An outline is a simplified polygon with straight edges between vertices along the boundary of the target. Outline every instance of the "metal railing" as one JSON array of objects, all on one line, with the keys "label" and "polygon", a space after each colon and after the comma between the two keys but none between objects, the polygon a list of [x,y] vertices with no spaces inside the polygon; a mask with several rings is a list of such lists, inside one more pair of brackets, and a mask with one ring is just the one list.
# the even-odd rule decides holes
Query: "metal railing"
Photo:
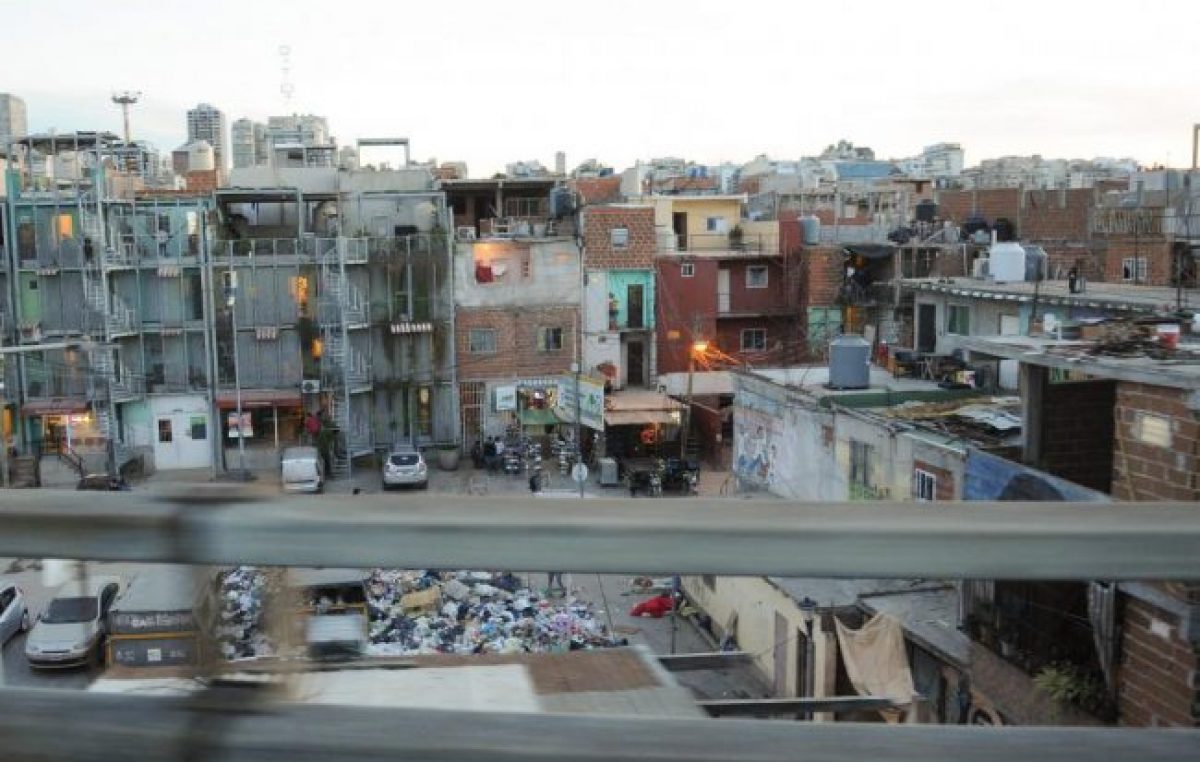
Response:
[{"label": "metal railing", "polygon": [[774,235],[760,234],[712,233],[714,234],[673,234],[670,242],[678,252],[723,252],[770,255],[778,253],[777,239]]},{"label": "metal railing", "polygon": [[[590,499],[587,512],[566,511],[557,503],[465,495],[415,495],[401,512],[387,495],[361,495],[351,500],[301,503],[283,498],[251,503],[243,492],[206,492],[190,484],[174,503],[143,493],[12,492],[0,506],[0,556],[79,558],[157,562],[355,567],[461,568],[746,575],[1030,579],[1200,579],[1200,512],[1188,503],[945,503],[935,511],[914,503],[831,503]],[[1200,730],[1017,728],[609,717],[267,704],[246,690],[223,693],[215,687],[190,699],[8,689],[0,692],[0,734],[6,759],[109,760],[118,751],[142,760],[395,759],[467,760],[568,759],[617,760],[929,760],[1194,760],[1200,752]],[[61,732],[67,718],[76,732]]]}]

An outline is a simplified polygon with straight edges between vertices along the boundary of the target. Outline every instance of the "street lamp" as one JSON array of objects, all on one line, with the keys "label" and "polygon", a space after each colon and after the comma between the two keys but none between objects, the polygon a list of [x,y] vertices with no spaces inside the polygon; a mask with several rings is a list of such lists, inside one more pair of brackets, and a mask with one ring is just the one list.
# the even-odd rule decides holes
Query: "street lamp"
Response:
[{"label": "street lamp", "polygon": [[686,395],[686,404],[680,440],[681,444],[680,458],[682,462],[686,463],[691,420],[695,363],[697,357],[704,357],[709,345],[708,341],[699,339],[693,341],[689,351],[688,377]]}]

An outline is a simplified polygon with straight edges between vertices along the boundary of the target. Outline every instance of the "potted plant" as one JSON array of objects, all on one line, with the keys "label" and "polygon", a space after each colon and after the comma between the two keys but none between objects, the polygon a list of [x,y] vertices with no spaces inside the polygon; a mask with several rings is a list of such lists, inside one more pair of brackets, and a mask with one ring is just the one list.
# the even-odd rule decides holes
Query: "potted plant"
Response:
[{"label": "potted plant", "polygon": [[444,443],[440,443],[436,445],[437,457],[439,468],[445,471],[453,471],[457,470],[460,458],[460,447],[457,443],[449,442]]},{"label": "potted plant", "polygon": [[743,247],[744,232],[740,225],[736,225],[728,234],[730,248],[734,250],[741,250]]}]

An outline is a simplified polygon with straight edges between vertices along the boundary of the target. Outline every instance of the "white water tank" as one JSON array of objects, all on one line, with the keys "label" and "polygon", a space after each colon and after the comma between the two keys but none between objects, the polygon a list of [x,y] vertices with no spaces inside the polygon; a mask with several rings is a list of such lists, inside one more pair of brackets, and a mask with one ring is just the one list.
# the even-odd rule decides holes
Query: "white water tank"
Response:
[{"label": "white water tank", "polygon": [[186,147],[188,158],[188,171],[212,171],[215,167],[215,154],[212,146],[207,140],[199,140],[189,143]]},{"label": "white water tank", "polygon": [[420,233],[427,233],[433,230],[438,221],[437,207],[433,204],[428,202],[422,202],[416,205],[413,213],[414,223]]},{"label": "white water tank", "polygon": [[994,282],[1023,282],[1026,278],[1026,251],[1019,243],[1011,242],[994,243],[990,248],[988,257],[991,277]]},{"label": "white water tank", "polygon": [[870,386],[870,369],[869,365],[871,346],[863,337],[851,334],[844,334],[830,342],[829,355],[829,387],[835,389],[864,389]]}]

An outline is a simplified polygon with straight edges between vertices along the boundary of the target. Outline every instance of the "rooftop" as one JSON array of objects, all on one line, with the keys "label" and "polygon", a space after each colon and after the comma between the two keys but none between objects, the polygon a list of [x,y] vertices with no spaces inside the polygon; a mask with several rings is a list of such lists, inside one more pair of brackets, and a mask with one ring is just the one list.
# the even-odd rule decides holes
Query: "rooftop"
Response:
[{"label": "rooftop", "polygon": [[1002,337],[957,337],[958,346],[971,352],[998,358],[1017,360],[1022,363],[1070,371],[1081,371],[1095,377],[1174,388],[1200,391],[1200,353],[1182,345],[1179,350],[1161,359],[1142,354],[1119,356],[1096,353],[1097,343],[1093,341],[1069,340],[1036,337],[1006,336]]},{"label": "rooftop", "polygon": [[[1039,304],[1078,307],[1105,308],[1140,312],[1153,311],[1175,311],[1179,294],[1175,288],[1118,283],[1087,282],[1085,293],[1070,294],[1067,280],[1045,280],[1039,286],[1033,282],[998,283],[974,278],[957,277],[953,278],[911,278],[901,280],[901,287],[916,291],[927,291],[971,298],[1002,300],[1031,304],[1036,291]],[[1200,289],[1183,289],[1182,302],[1184,307],[1200,308]]]}]

